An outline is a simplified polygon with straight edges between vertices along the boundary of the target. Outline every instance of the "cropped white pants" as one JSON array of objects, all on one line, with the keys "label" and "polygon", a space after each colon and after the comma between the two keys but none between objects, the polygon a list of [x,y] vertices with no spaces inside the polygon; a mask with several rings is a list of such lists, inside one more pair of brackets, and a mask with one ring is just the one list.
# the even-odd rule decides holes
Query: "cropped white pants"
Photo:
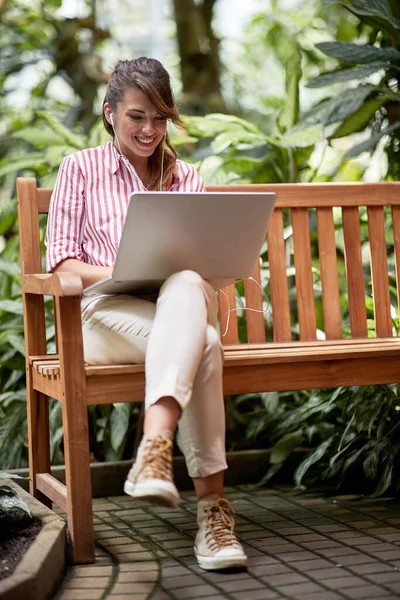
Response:
[{"label": "cropped white pants", "polygon": [[127,295],[104,296],[86,297],[82,313],[82,326],[85,361],[90,364],[108,364],[145,363],[146,382],[145,403],[146,410],[162,397],[173,396],[183,409],[179,423],[181,448],[186,460],[190,477],[203,477],[211,475],[227,468],[225,453],[225,416],[222,383],[223,352],[216,326],[217,314],[217,302],[215,290],[194,271],[183,271],[170,276],[160,290],[156,303],[148,300]]}]

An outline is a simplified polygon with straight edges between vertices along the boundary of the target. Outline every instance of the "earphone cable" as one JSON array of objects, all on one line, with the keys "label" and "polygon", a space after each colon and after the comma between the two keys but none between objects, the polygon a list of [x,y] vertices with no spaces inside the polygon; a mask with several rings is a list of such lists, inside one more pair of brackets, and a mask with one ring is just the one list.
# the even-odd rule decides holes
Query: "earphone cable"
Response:
[{"label": "earphone cable", "polygon": [[262,310],[244,307],[244,308],[238,307],[240,308],[230,308],[230,304],[229,299],[226,293],[221,289],[218,291],[225,296],[228,304],[228,311],[224,314],[224,318],[228,316],[227,320],[225,330],[222,334],[222,338],[226,336],[229,328],[230,318],[230,314],[239,310],[249,311],[253,312],[262,313],[268,312],[270,308],[268,297],[265,291],[261,285],[252,277],[248,277],[245,279],[252,280],[259,287],[262,292],[264,297],[267,304],[266,308]]}]

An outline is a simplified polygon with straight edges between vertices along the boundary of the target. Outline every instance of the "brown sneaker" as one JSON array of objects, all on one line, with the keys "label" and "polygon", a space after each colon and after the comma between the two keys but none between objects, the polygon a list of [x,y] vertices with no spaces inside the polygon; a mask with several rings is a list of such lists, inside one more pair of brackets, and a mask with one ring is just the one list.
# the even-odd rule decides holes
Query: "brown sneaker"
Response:
[{"label": "brown sneaker", "polygon": [[228,501],[217,494],[213,494],[201,500],[198,504],[198,509],[197,520],[199,528],[195,541],[195,546],[194,551],[199,565],[202,569],[209,570],[215,570],[231,568],[244,567],[247,565],[247,557],[235,534],[234,510]]},{"label": "brown sneaker", "polygon": [[172,463],[173,434],[169,431],[165,431],[157,436],[151,437],[146,435],[143,437],[138,450],[135,462],[130,470],[124,485],[124,492],[135,498],[157,505],[176,508],[180,501],[179,492],[173,482]]}]

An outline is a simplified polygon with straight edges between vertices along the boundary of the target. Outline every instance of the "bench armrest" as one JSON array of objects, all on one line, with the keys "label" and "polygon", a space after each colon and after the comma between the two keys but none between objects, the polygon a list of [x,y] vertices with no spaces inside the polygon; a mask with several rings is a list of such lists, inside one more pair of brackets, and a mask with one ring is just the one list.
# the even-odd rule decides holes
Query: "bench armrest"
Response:
[{"label": "bench armrest", "polygon": [[43,274],[28,274],[23,277],[23,289],[24,293],[43,295],[48,295],[60,297],[82,296],[83,292],[83,286],[81,278],[77,275],[72,273],[62,272],[63,273]]}]

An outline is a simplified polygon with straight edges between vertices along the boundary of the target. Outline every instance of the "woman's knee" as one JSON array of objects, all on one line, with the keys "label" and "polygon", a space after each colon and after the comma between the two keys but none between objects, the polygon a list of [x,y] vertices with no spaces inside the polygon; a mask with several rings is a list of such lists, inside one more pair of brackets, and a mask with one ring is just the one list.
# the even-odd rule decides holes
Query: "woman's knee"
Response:
[{"label": "woman's knee", "polygon": [[204,353],[205,358],[211,359],[211,362],[215,367],[219,369],[223,361],[224,356],[222,342],[221,344],[220,336],[218,332],[214,326],[208,324],[206,332],[206,341]]},{"label": "woman's knee", "polygon": [[162,287],[163,288],[169,287],[173,285],[182,286],[180,285],[200,288],[204,286],[204,281],[200,275],[196,272],[188,269],[181,271],[177,272],[170,276],[165,282]]}]

